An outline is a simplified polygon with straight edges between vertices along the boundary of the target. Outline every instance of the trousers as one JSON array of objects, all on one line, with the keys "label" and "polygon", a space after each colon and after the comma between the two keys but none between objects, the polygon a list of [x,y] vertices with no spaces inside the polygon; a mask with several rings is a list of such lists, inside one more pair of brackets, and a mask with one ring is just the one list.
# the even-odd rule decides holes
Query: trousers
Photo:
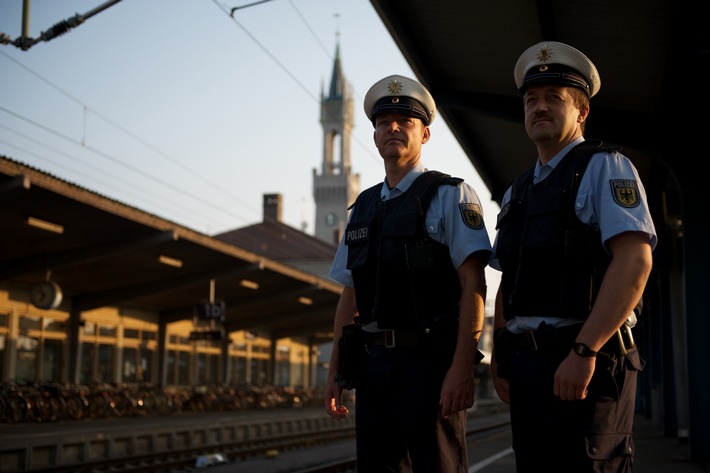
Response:
[{"label": "trousers", "polygon": [[451,359],[419,345],[390,348],[380,345],[368,346],[364,373],[356,390],[356,448],[358,473],[468,473],[468,463],[466,435],[467,411],[461,411],[444,419],[441,415],[439,404],[441,387]]},{"label": "trousers", "polygon": [[559,364],[570,353],[569,346],[556,350],[535,351],[524,348],[514,349],[510,355],[509,371],[511,424],[517,472],[524,473],[542,471],[549,473],[631,473],[633,469],[634,444],[632,434],[638,373],[644,365],[636,347],[627,350],[625,355],[597,358],[595,371],[588,387],[588,395],[584,400],[562,401],[553,394],[554,374]]}]

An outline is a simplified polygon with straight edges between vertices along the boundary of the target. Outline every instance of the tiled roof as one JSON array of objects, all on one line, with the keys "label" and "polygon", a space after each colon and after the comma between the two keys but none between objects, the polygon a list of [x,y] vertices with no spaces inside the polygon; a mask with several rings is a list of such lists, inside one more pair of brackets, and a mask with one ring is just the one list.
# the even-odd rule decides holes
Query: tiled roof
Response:
[{"label": "tiled roof", "polygon": [[268,220],[264,222],[214,235],[214,238],[264,256],[270,259],[294,266],[317,275],[327,277],[330,266],[337,250],[337,246],[305,233],[281,222],[273,220]]}]

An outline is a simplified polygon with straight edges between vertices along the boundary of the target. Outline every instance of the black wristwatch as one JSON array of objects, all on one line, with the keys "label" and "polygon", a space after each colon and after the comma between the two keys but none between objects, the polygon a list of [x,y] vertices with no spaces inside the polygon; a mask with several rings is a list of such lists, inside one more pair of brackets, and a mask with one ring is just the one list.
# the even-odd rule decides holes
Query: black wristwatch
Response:
[{"label": "black wristwatch", "polygon": [[573,347],[573,351],[579,356],[584,357],[596,357],[598,352],[591,350],[586,344],[582,343],[575,342]]}]

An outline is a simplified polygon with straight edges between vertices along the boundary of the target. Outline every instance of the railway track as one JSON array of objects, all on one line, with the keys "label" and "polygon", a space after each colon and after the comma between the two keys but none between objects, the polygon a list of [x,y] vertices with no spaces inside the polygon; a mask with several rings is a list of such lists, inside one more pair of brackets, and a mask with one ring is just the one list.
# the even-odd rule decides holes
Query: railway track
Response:
[{"label": "railway track", "polygon": [[[290,473],[354,473],[356,470],[356,458],[354,456],[335,461],[328,462],[324,464],[291,471]],[[489,432],[496,431],[509,425],[509,419],[497,418],[499,419],[491,419],[467,432],[467,437],[471,438],[485,435]]]},{"label": "railway track", "polygon": [[99,473],[103,472],[118,473],[157,473],[183,471],[194,469],[197,457],[219,453],[224,455],[232,461],[238,461],[261,456],[268,456],[273,452],[283,452],[354,439],[355,431],[353,427],[340,428],[301,433],[297,436],[291,435],[281,435],[260,439],[223,443],[209,447],[181,448],[179,451],[138,455],[122,458],[84,462],[80,465],[57,466],[43,469],[45,473]]},{"label": "railway track", "polygon": [[[349,426],[285,435],[279,435],[243,441],[222,443],[208,447],[190,448],[182,448],[178,451],[138,455],[122,458],[85,462],[80,465],[59,466],[41,470],[47,473],[173,473],[203,471],[196,467],[196,457],[218,454],[224,455],[229,461],[228,465],[212,467],[207,470],[213,473],[219,473],[224,468],[230,468],[229,472],[241,470],[240,464],[247,465],[251,460],[267,458],[305,449],[328,449],[335,444],[354,444],[355,430],[353,426]],[[510,423],[506,411],[498,406],[471,411],[470,417],[470,429],[467,435],[471,438],[506,426]],[[355,471],[355,456],[345,454],[340,458],[331,461],[323,454],[323,464],[312,465],[298,471],[296,465],[290,465],[290,473],[343,473]],[[310,454],[314,458],[321,458],[319,454]],[[355,451],[353,446],[348,451]]]}]

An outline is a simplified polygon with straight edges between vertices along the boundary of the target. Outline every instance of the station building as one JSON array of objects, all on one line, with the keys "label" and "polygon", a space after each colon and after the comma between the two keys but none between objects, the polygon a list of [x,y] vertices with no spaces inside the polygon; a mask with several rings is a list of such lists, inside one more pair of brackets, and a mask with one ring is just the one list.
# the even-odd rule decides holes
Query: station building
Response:
[{"label": "station building", "polygon": [[0,234],[0,381],[6,383],[153,383],[160,386],[222,384],[262,386],[267,385],[314,387],[324,380],[323,358],[319,362],[319,346],[332,340],[332,323],[342,286],[327,275],[348,215],[347,208],[359,191],[359,178],[350,165],[350,133],[354,125],[352,91],[342,72],[339,45],[336,51],[329,88],[321,92],[321,124],[323,128],[323,162],[320,171],[313,169],[317,224],[314,237],[281,222],[281,194],[263,195],[263,222],[211,237],[116,201],[16,161],[9,156],[0,156],[0,217],[5,229]]}]

